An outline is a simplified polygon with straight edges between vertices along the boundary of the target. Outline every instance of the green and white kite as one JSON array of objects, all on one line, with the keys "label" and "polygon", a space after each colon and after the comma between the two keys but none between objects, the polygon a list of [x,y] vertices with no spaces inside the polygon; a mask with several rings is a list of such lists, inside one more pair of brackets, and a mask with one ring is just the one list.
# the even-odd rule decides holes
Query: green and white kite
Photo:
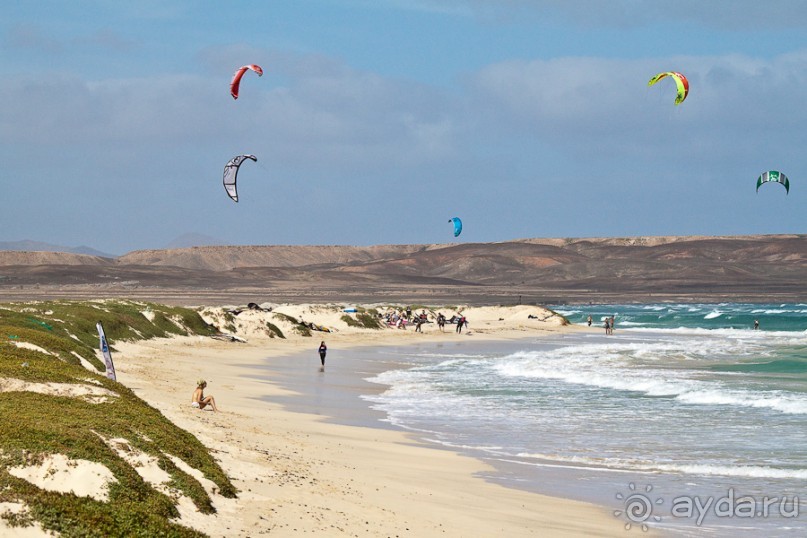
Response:
[{"label": "green and white kite", "polygon": [[765,172],[759,176],[756,186],[756,190],[758,193],[759,187],[765,183],[773,182],[782,184],[786,190],[786,194],[789,194],[789,180],[785,174],[775,170]]}]

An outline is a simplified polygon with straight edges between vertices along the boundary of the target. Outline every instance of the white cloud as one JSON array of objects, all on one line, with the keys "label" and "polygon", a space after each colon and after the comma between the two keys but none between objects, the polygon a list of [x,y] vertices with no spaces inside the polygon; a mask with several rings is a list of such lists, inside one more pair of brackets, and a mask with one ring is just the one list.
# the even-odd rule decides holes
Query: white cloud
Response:
[{"label": "white cloud", "polygon": [[[668,150],[670,137],[677,137],[693,151],[720,148],[727,155],[745,144],[760,144],[797,150],[805,118],[800,90],[807,81],[807,50],[765,60],[736,55],[629,60],[585,58],[500,62],[467,76],[464,87],[447,90],[354,69],[337,60],[319,55],[265,53],[271,59],[263,77],[246,77],[239,101],[233,101],[228,92],[229,77],[176,74],[143,78],[86,80],[74,75],[31,73],[21,78],[0,80],[0,99],[15,106],[0,108],[0,141],[6,144],[76,146],[124,142],[133,153],[171,146],[231,147],[244,143],[253,154],[262,151],[289,165],[366,167],[409,166],[461,157],[462,145],[498,132],[500,144],[526,136],[570,154],[587,153],[592,146],[615,155]],[[673,83],[647,87],[647,81],[656,71],[678,69],[688,76],[692,87],[687,102],[675,107]]]},{"label": "white cloud", "polygon": [[412,81],[388,79],[372,73],[357,71],[335,60],[319,56],[275,56],[262,79],[251,75],[244,78],[238,102],[229,96],[229,77],[205,77],[181,73],[141,78],[118,78],[86,80],[74,75],[30,73],[21,79],[0,81],[0,99],[16,106],[0,108],[0,141],[10,144],[49,145],[81,148],[101,144],[125,144],[134,159],[166,147],[241,147],[251,152],[269,155],[279,162],[323,166],[410,166],[445,156],[453,152],[454,114],[443,93]]},{"label": "white cloud", "polygon": [[91,33],[68,36],[58,36],[33,23],[17,24],[7,32],[2,39],[4,47],[14,51],[34,51],[52,55],[62,55],[77,51],[108,52],[122,53],[130,51],[139,45],[136,41],[125,37],[119,33],[109,28],[100,29]]},{"label": "white cloud", "polygon": [[[211,68],[205,76],[182,72],[138,78],[112,78],[100,70],[93,81],[76,75],[33,72],[0,81],[0,100],[15,105],[0,108],[0,147],[9,173],[27,194],[9,212],[8,221],[21,223],[15,239],[27,233],[26,213],[48,214],[47,234],[74,233],[58,241],[117,251],[176,236],[176,229],[212,234],[234,242],[341,242],[414,241],[421,236],[403,227],[382,234],[364,221],[382,222],[404,205],[418,221],[448,212],[476,217],[481,240],[508,239],[516,225],[523,236],[541,226],[541,234],[624,234],[625,227],[591,229],[588,218],[600,219],[616,203],[632,215],[629,229],[649,233],[704,232],[696,223],[679,223],[680,204],[693,204],[700,211],[713,211],[714,232],[793,231],[802,220],[788,213],[764,230],[748,218],[746,228],[730,227],[729,213],[739,211],[727,199],[722,206],[708,203],[709,196],[732,192],[725,186],[742,181],[752,185],[762,170],[780,167],[793,181],[789,202],[798,196],[799,167],[806,168],[801,133],[807,121],[800,93],[807,79],[807,51],[798,51],[768,60],[738,55],[621,60],[589,57],[502,61],[467,75],[461,84],[444,89],[356,69],[336,58],[238,46],[250,61],[264,62],[265,76],[245,78],[238,101],[230,97],[228,83],[238,52],[208,50],[200,56]],[[232,208],[221,187],[222,165],[237,152],[255,153],[260,160],[247,171],[243,202]],[[693,84],[688,101],[676,108],[672,84],[646,85],[651,75],[666,69],[682,70]],[[112,234],[100,229],[83,209],[92,197],[104,197],[94,210]],[[514,219],[495,219],[481,227],[478,219],[505,212]],[[693,198],[691,183],[700,183],[697,199]]]},{"label": "white cloud", "polygon": [[364,9],[392,9],[404,11],[412,11],[444,15],[452,15],[469,16],[473,14],[473,10],[467,1],[459,0],[336,0],[337,3],[347,6]]},{"label": "white cloud", "polygon": [[678,0],[671,2],[651,0],[501,0],[494,2],[487,0],[456,0],[452,5],[468,5],[480,18],[510,22],[528,17],[537,19],[558,18],[573,24],[600,28],[607,27],[634,27],[672,22],[692,23],[711,28],[736,31],[752,31],[762,29],[791,28],[807,28],[807,3],[800,0],[769,0],[762,2],[755,0]]},{"label": "white cloud", "polygon": [[4,34],[3,41],[4,47],[14,50],[34,50],[52,54],[61,52],[64,48],[64,44],[59,40],[45,33],[42,29],[35,25],[31,24],[18,24]]},{"label": "white cloud", "polygon": [[[769,61],[734,55],[715,57],[686,57],[645,60],[615,60],[596,58],[562,58],[546,61],[511,61],[488,66],[471,78],[469,83],[475,102],[491,126],[515,136],[519,132],[570,151],[585,154],[593,144],[616,154],[625,152],[631,147],[641,147],[643,151],[661,151],[670,146],[670,137],[679,137],[678,143],[693,151],[721,147],[724,154],[732,154],[745,144],[776,144],[796,150],[799,127],[807,118],[801,106],[800,88],[807,82],[807,53],[792,53]],[[673,104],[675,92],[672,82],[647,86],[648,79],[657,72],[674,69],[684,72],[690,82],[690,96],[679,107]],[[659,124],[668,124],[668,131],[659,131]]]}]

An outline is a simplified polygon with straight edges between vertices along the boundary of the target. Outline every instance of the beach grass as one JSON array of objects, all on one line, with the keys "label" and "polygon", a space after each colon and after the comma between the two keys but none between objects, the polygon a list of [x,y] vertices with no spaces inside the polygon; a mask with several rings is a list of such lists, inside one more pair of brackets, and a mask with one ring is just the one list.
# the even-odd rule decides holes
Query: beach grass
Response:
[{"label": "beach grass", "polygon": [[358,312],[355,314],[355,318],[347,314],[343,315],[340,319],[350,327],[366,328],[371,329],[379,329],[383,328],[376,313],[376,315],[366,311],[364,312]]},{"label": "beach grass", "polygon": [[[206,447],[124,386],[105,377],[105,368],[95,351],[99,343],[95,323],[101,321],[114,352],[114,343],[175,335],[213,335],[219,330],[205,323],[195,310],[140,302],[116,300],[112,301],[63,301],[0,305],[0,378],[21,383],[81,387],[110,394],[99,402],[86,397],[44,393],[28,389],[1,393],[0,406],[0,502],[21,503],[28,508],[23,514],[0,514],[9,525],[28,526],[35,520],[45,529],[69,536],[202,536],[199,532],[170,521],[178,517],[177,496],[190,498],[199,512],[206,514],[216,512],[208,493],[199,481],[175,464],[177,458],[214,483],[220,495],[233,498],[238,492]],[[108,501],[42,489],[8,471],[12,468],[29,466],[55,454],[102,464],[115,476],[108,486]],[[170,483],[158,488],[144,479],[120,451],[140,453],[156,461],[159,468],[170,476]]]},{"label": "beach grass", "polygon": [[267,321],[265,322],[266,326],[266,334],[271,338],[276,338],[286,339],[281,329],[274,324]]},{"label": "beach grass", "polygon": [[312,336],[311,329],[302,322],[294,317],[283,313],[277,312],[273,312],[273,315],[277,318],[293,325],[293,330],[302,336],[306,336],[308,337]]}]

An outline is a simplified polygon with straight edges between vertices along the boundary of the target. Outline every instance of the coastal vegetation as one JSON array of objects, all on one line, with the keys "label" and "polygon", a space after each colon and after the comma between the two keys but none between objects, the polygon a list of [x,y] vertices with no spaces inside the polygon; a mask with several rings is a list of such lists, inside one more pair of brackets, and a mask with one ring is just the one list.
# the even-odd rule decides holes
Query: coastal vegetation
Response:
[{"label": "coastal vegetation", "polygon": [[377,313],[375,314],[365,311],[357,311],[355,314],[355,318],[348,314],[343,315],[340,319],[350,327],[374,329],[380,329],[384,327],[381,324]]},{"label": "coastal vegetation", "polygon": [[266,324],[266,334],[271,338],[277,337],[282,339],[286,339],[281,329],[272,323],[267,321]]},{"label": "coastal vegetation", "polygon": [[[42,528],[66,536],[201,536],[199,532],[179,524],[178,499],[189,498],[198,511],[207,515],[216,511],[201,479],[212,481],[217,494],[233,499],[238,492],[208,449],[189,432],[180,429],[128,388],[104,376],[105,368],[95,351],[98,346],[97,322],[101,320],[113,352],[115,342],[181,335],[215,335],[219,330],[205,322],[195,310],[140,302],[118,300],[112,301],[59,301],[0,305],[0,480],[0,503],[9,503],[21,509],[0,514],[10,525],[27,526],[37,522]],[[110,474],[103,498],[41,488],[33,482],[20,477],[20,470],[39,465],[58,454],[75,466],[87,462],[104,467]],[[162,483],[149,482],[137,470],[145,461],[158,467],[168,479]]]},{"label": "coastal vegetation", "polygon": [[277,318],[291,324],[294,331],[295,331],[302,336],[312,336],[310,327],[305,324],[301,321],[293,317],[283,313],[278,312],[274,312],[273,315]]}]

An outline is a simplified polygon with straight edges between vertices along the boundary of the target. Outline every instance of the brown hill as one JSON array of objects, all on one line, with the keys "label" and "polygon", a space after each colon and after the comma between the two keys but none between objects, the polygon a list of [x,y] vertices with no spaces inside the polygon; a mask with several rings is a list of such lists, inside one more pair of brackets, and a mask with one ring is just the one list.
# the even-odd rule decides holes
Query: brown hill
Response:
[{"label": "brown hill", "polygon": [[108,265],[112,263],[111,259],[98,256],[61,252],[39,251],[0,251],[0,266],[32,266],[55,265],[81,265],[85,266]]},{"label": "brown hill", "polygon": [[117,263],[124,265],[153,265],[182,267],[215,271],[224,271],[241,267],[299,267],[311,265],[336,264],[348,264],[390,258],[398,258],[417,252],[434,248],[443,248],[445,245],[383,245],[366,247],[348,246],[210,246],[163,250],[144,250],[132,252],[118,258]]},{"label": "brown hill", "polygon": [[807,235],[778,235],[774,236],[529,239],[504,242],[431,245],[331,246],[232,246],[136,251],[114,260],[70,254],[46,253],[0,253],[0,298],[127,296],[189,304],[254,301],[373,301],[474,302],[478,303],[530,301],[547,303],[569,301],[728,300],[780,301],[807,300]]}]

